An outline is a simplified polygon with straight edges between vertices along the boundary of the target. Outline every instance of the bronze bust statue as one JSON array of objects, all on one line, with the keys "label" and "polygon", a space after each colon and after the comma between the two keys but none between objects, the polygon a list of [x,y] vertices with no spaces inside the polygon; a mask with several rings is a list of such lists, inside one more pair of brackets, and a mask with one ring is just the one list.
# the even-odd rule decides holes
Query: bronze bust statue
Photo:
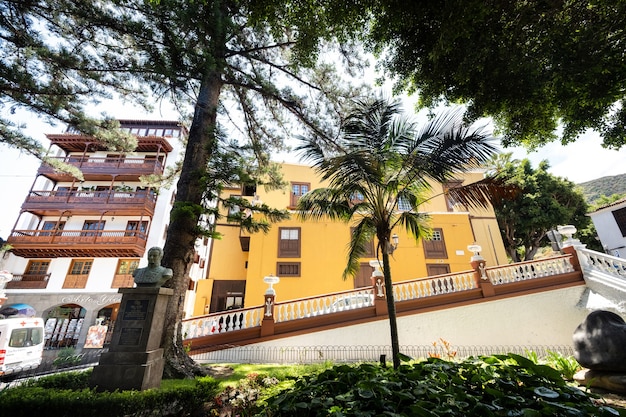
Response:
[{"label": "bronze bust statue", "polygon": [[161,266],[161,260],[163,256],[163,250],[159,247],[153,247],[148,250],[148,266],[141,268],[137,268],[133,273],[134,281],[137,287],[160,287],[167,281],[172,278],[173,274],[172,269]]}]

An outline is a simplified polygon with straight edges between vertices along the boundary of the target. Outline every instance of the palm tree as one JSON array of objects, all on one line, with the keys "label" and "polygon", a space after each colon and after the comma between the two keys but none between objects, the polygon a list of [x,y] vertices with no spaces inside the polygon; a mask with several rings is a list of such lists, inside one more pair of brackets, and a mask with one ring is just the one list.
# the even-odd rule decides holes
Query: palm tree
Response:
[{"label": "palm tree", "polygon": [[[347,266],[343,274],[344,279],[357,272],[360,258],[365,254],[367,243],[376,235],[378,260],[382,254],[383,271],[390,326],[394,369],[400,365],[400,353],[389,256],[393,249],[391,240],[394,228],[403,228],[417,240],[429,236],[428,216],[417,209],[425,201],[431,189],[430,180],[444,183],[452,179],[458,174],[478,167],[498,151],[483,128],[472,129],[464,124],[461,110],[449,111],[431,120],[420,130],[415,122],[402,115],[399,101],[380,98],[371,98],[357,103],[343,123],[340,137],[332,149],[313,138],[300,138],[302,144],[297,148],[330,186],[313,190],[301,197],[298,203],[298,215],[302,220],[325,218],[353,222],[354,230],[349,246]],[[451,197],[467,206],[487,206],[495,185],[487,179],[477,183],[447,190]]]}]

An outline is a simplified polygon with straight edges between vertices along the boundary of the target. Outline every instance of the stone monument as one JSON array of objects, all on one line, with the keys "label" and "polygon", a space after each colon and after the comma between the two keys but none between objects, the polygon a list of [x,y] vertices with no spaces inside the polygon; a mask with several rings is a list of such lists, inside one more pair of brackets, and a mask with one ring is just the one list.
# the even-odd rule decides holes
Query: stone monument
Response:
[{"label": "stone monument", "polygon": [[133,274],[136,288],[121,288],[118,292],[123,294],[120,307],[108,352],[102,353],[99,363],[94,369],[90,381],[90,385],[100,391],[129,390],[142,390],[160,387],[164,366],[163,349],[161,345],[165,315],[170,296],[173,294],[173,290],[160,287],[173,276],[173,271],[160,265],[163,253],[161,248],[153,247],[148,252],[148,267],[138,268]]},{"label": "stone monument", "polygon": [[574,356],[581,366],[586,368],[576,374],[573,378],[582,385],[599,388],[613,392],[626,393],[626,334],[626,323],[622,317],[610,311],[598,310],[589,314],[585,320],[578,326],[573,335],[574,349]]}]

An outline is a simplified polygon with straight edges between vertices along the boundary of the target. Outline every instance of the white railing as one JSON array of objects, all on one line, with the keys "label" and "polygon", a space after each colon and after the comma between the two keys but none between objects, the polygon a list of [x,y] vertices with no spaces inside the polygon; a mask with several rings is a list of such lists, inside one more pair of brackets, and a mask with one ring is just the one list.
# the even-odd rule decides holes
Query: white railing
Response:
[{"label": "white railing", "polygon": [[433,277],[395,283],[393,286],[394,290],[394,301],[403,301],[427,297],[436,295],[469,290],[477,288],[473,275],[475,271],[466,271],[461,273],[447,274]]},{"label": "white railing", "polygon": [[343,311],[372,306],[374,302],[374,297],[372,288],[363,288],[355,290],[347,291],[314,297],[299,299],[281,303],[276,303],[274,310],[274,319],[276,323],[317,316],[330,313]]},{"label": "white railing", "polygon": [[195,317],[182,322],[182,333],[183,339],[188,339],[239,330],[260,327],[264,310],[263,307],[252,307],[254,308],[241,309],[202,316]]},{"label": "white railing", "polygon": [[598,271],[623,280],[626,284],[626,260],[617,257],[587,249],[581,248],[577,248],[577,252],[581,266],[584,270],[591,271]]},{"label": "white railing", "polygon": [[[274,307],[274,322],[278,323],[307,318],[338,312],[373,306],[375,294],[372,286],[358,289],[276,303]],[[394,298],[396,302],[425,298],[442,294],[457,293],[478,288],[473,269],[461,272],[416,279],[394,283]],[[183,339],[198,337],[256,327],[260,327],[265,311],[264,306],[250,308],[212,314],[183,320]],[[571,255],[564,255],[555,257],[494,267],[485,268],[484,274],[493,285],[498,285],[574,272],[574,268],[571,262]],[[608,268],[598,257],[590,257],[588,262]],[[626,273],[626,263],[621,261],[621,274]],[[608,257],[614,260],[620,258]]]},{"label": "white railing", "polygon": [[486,275],[493,285],[498,285],[510,283],[572,272],[574,272],[574,268],[571,263],[571,255],[564,255],[560,256],[512,264],[504,266],[499,266],[485,269]]}]

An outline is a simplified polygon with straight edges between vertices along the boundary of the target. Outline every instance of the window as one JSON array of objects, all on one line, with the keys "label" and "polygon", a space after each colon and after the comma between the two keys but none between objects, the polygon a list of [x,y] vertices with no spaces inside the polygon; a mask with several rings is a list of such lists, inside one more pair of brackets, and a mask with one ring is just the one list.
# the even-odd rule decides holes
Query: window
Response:
[{"label": "window", "polygon": [[65,221],[59,221],[61,222],[53,221],[45,221],[42,227],[42,231],[43,230],[40,234],[40,236],[49,236],[55,234],[51,231],[59,230],[63,230],[64,229]]},{"label": "window", "polygon": [[[105,221],[93,220],[86,220],[83,225],[82,230],[85,231],[93,231],[102,230],[104,229]],[[93,236],[100,235],[95,232],[83,232],[82,231],[81,236]]]},{"label": "window", "polygon": [[277,262],[276,273],[278,277],[301,277],[301,262]]},{"label": "window", "polygon": [[148,221],[128,221],[127,223],[125,236],[136,236],[138,235],[143,236],[146,234],[148,226]]},{"label": "window", "polygon": [[362,203],[364,200],[364,195],[360,192],[357,191],[353,193],[351,197],[351,203],[354,204]]},{"label": "window", "polygon": [[411,205],[408,199],[404,198],[405,197],[400,197],[398,200],[398,210],[401,211],[411,211],[412,209]]},{"label": "window", "polygon": [[621,233],[623,237],[626,237],[626,207],[613,211],[612,213]]},{"label": "window", "polygon": [[111,288],[132,288],[134,285],[134,280],[132,276],[133,271],[138,267],[140,260],[138,259],[119,259],[117,267],[112,283]]},{"label": "window", "polygon": [[62,288],[85,288],[86,286],[88,276],[92,267],[93,259],[80,259],[78,260],[72,260],[69,271],[67,275],[64,283]]},{"label": "window", "polygon": [[310,183],[306,183],[292,182],[291,185],[291,192],[290,207],[295,207],[300,197],[307,193],[310,189]]},{"label": "window", "polygon": [[50,264],[50,260],[32,260],[28,262],[28,263],[21,281],[29,281],[46,282],[51,274],[47,273]]},{"label": "window", "polygon": [[300,228],[284,228],[280,227],[279,230],[279,238],[278,257],[300,257],[301,242],[300,235]]},{"label": "window", "polygon": [[43,332],[41,328],[20,328],[12,330],[11,335],[9,341],[9,347],[28,347],[38,345],[43,342]]},{"label": "window", "polygon": [[244,196],[248,196],[252,197],[255,196],[256,192],[256,184],[244,184],[242,188],[242,195]]},{"label": "window", "polygon": [[435,228],[432,235],[431,239],[423,241],[424,247],[425,257],[431,259],[436,258],[438,259],[447,258],[447,254],[445,242],[442,229],[440,228]]},{"label": "window", "polygon": [[124,159],[124,155],[118,154],[107,154],[105,160],[105,162],[110,163],[115,163],[119,162]]},{"label": "window", "polygon": [[448,195],[448,191],[453,188],[457,188],[462,186],[463,181],[459,180],[452,180],[454,181],[449,181],[443,185],[443,190],[446,202],[447,211],[452,212],[458,210],[465,211],[465,207],[459,203],[452,197]]},{"label": "window", "polygon": [[33,260],[28,263],[26,269],[25,274],[32,275],[43,275],[47,273],[50,264],[50,260]]}]

